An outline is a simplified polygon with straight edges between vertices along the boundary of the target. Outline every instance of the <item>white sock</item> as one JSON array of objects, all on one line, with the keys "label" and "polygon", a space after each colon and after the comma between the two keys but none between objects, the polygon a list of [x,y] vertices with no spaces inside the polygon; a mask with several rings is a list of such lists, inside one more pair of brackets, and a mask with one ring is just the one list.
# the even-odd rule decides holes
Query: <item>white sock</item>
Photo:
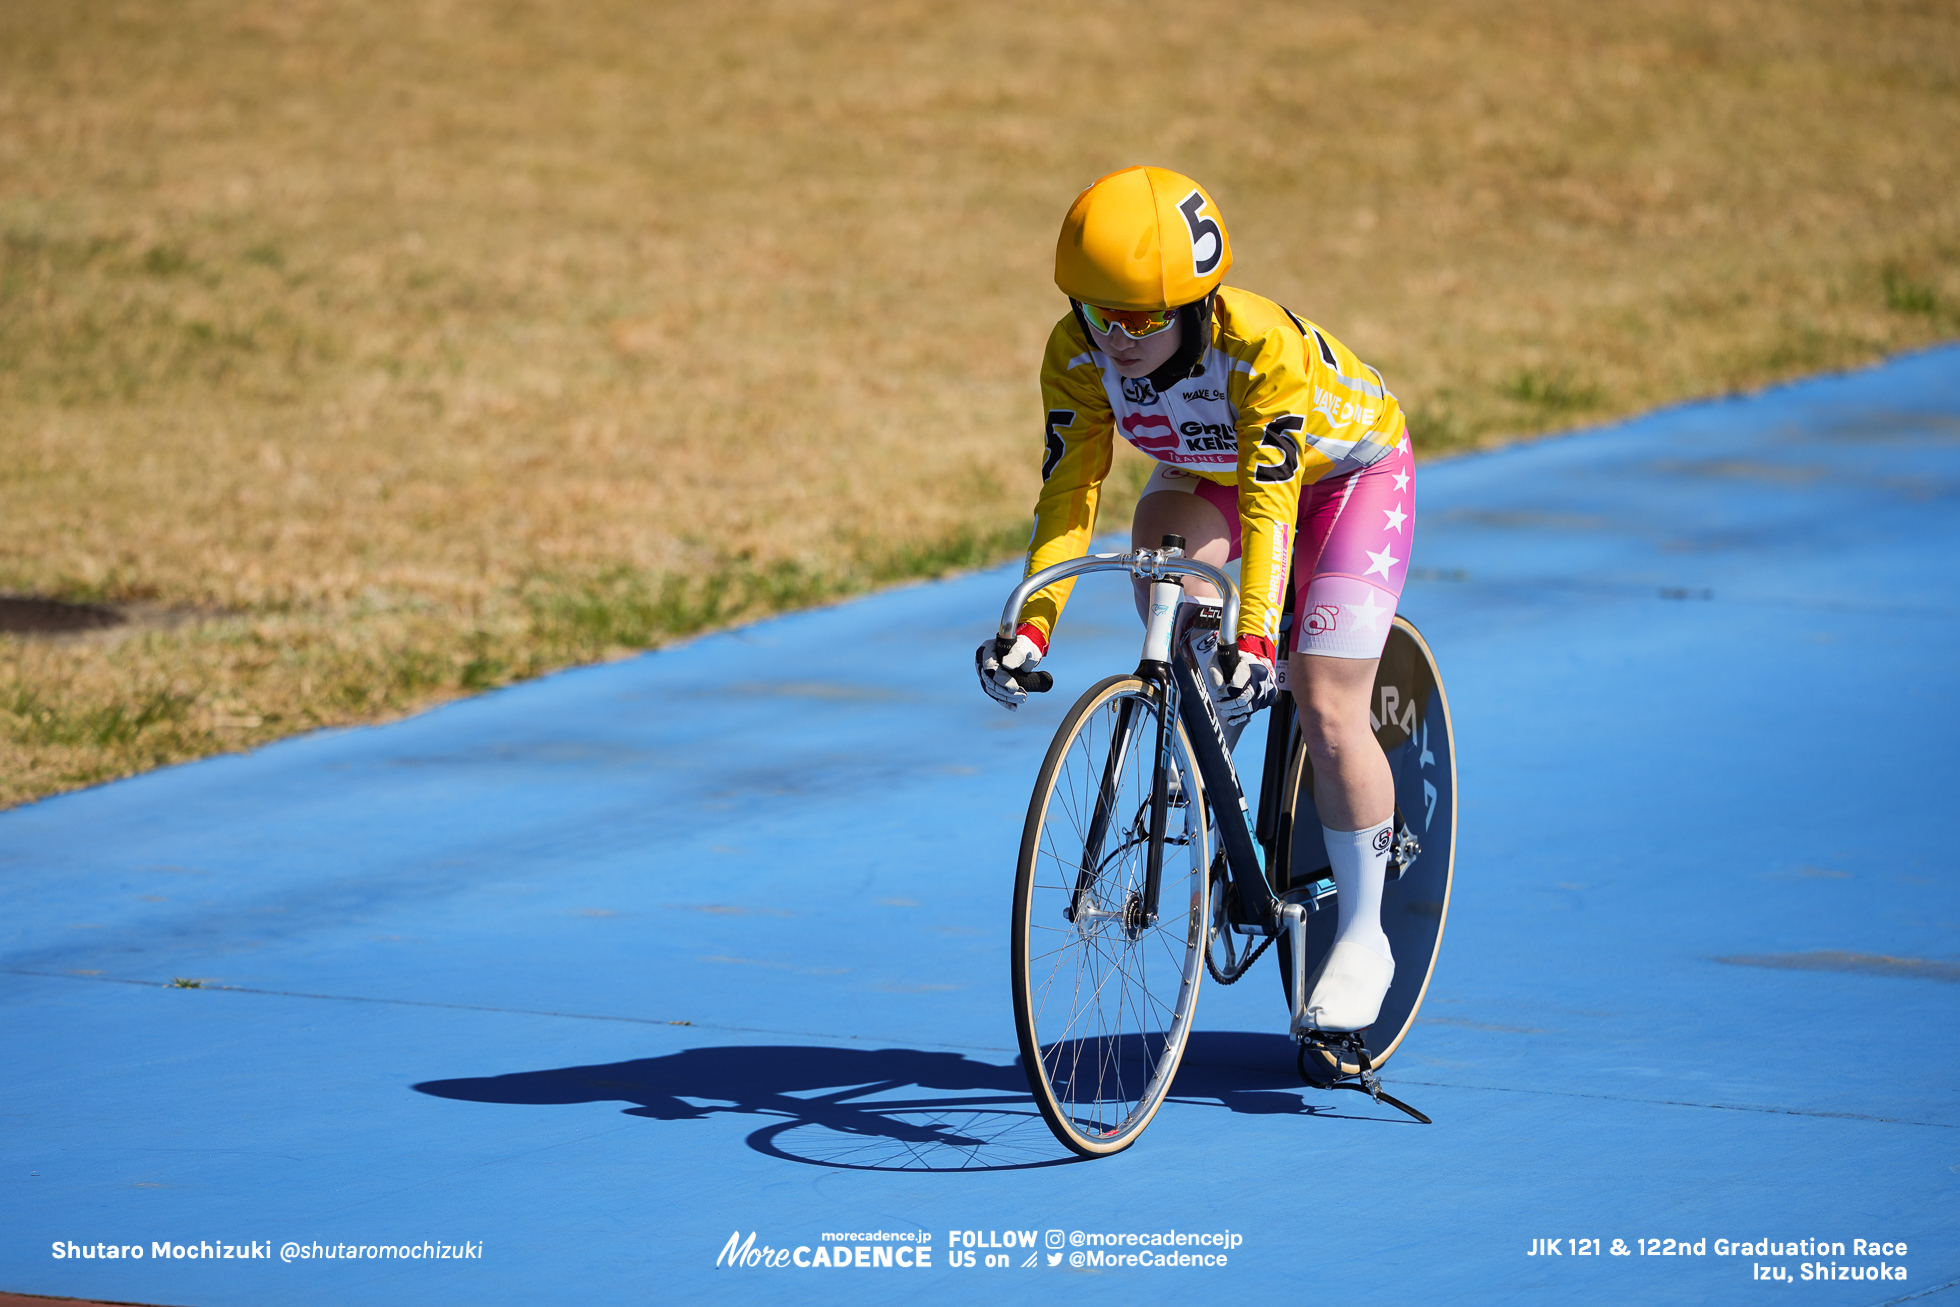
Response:
[{"label": "white sock", "polygon": [[1356,831],[1335,831],[1322,827],[1337,892],[1337,919],[1336,942],[1346,941],[1365,946],[1382,958],[1392,961],[1390,946],[1379,920],[1388,856],[1393,836],[1393,819]]}]

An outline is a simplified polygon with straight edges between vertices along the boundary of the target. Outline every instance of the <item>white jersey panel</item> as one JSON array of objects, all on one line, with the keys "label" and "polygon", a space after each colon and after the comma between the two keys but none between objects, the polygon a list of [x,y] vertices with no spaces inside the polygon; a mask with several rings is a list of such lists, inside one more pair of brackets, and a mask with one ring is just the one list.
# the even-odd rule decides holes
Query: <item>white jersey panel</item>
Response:
[{"label": "white jersey panel", "polygon": [[1105,354],[1092,350],[1091,360],[1100,370],[1115,422],[1115,433],[1158,462],[1199,471],[1228,484],[1236,482],[1239,465],[1237,411],[1227,398],[1226,379],[1234,361],[1215,347],[1205,352],[1203,373],[1184,379],[1167,393],[1158,393],[1147,378],[1122,378]]}]

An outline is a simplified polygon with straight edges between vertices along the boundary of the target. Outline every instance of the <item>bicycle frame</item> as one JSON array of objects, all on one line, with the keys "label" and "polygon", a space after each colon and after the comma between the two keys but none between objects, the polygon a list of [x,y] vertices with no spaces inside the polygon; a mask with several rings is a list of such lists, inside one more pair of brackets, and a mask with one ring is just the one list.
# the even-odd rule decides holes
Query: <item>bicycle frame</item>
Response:
[{"label": "bicycle frame", "polygon": [[[1148,618],[1137,676],[1156,689],[1169,711],[1159,713],[1151,801],[1150,836],[1143,909],[1145,922],[1155,922],[1168,808],[1168,775],[1173,739],[1170,723],[1173,713],[1183,724],[1215,818],[1225,859],[1246,925],[1272,936],[1311,909],[1281,902],[1274,893],[1261,856],[1261,846],[1223,730],[1195,661],[1173,649],[1183,576],[1198,576],[1212,583],[1223,597],[1220,642],[1236,643],[1240,605],[1236,587],[1220,569],[1168,549],[1090,555],[1051,566],[1023,580],[1008,596],[998,636],[1011,641],[1023,605],[1030,596],[1060,581],[1095,572],[1123,571],[1151,583]],[[1121,711],[1085,846],[1077,897],[1093,879],[1107,833],[1112,782],[1133,743],[1131,713],[1126,705]],[[1267,790],[1277,790],[1277,782],[1269,776]]]},{"label": "bicycle frame", "polygon": [[[1099,680],[1066,716],[1042,765],[1024,831],[1016,885],[1013,977],[1018,1038],[1039,1108],[1058,1139],[1085,1156],[1121,1151],[1165,1099],[1203,973],[1228,986],[1241,978],[1275,938],[1287,941],[1292,1037],[1300,1043],[1298,1070],[1309,1085],[1362,1091],[1426,1124],[1430,1118],[1383,1091],[1374,1068],[1400,1044],[1428,986],[1447,909],[1455,843],[1454,746],[1440,676],[1421,634],[1397,616],[1376,675],[1384,709],[1373,727],[1396,779],[1397,798],[1387,882],[1398,881],[1422,850],[1402,819],[1402,802],[1425,803],[1425,834],[1440,793],[1425,771],[1410,772],[1419,742],[1421,769],[1435,765],[1427,731],[1440,721],[1444,770],[1436,774],[1449,793],[1443,861],[1421,877],[1397,924],[1423,963],[1400,998],[1379,1057],[1367,1049],[1367,1031],[1323,1030],[1309,1001],[1308,942],[1323,956],[1336,922],[1308,925],[1339,893],[1330,867],[1305,860],[1321,841],[1298,827],[1319,817],[1310,800],[1311,771],[1289,692],[1275,696],[1262,758],[1263,781],[1257,818],[1250,810],[1231,752],[1249,718],[1214,697],[1213,638],[1236,649],[1240,606],[1236,586],[1218,568],[1182,556],[1182,538],[1167,534],[1162,548],[1094,555],[1046,568],[1016,585],[1005,606],[993,651],[1004,658],[1026,600],[1048,587],[1089,573],[1121,571],[1148,585],[1143,646],[1135,674]],[[1152,1018],[1133,1020],[1123,1039],[1148,1039],[1163,1012],[1171,1024],[1157,1033],[1166,1064],[1145,1061],[1143,1089],[1131,1114],[1114,1130],[1099,1113],[1104,1085],[1079,1094],[1074,1064],[1049,1063],[1050,1050],[1093,1046],[1098,1078],[1114,1048],[1101,1007],[1105,966],[1128,981],[1129,958],[1146,944],[1184,949],[1175,999],[1152,997]],[[1055,958],[1056,976],[1073,967],[1075,999],[1062,998],[1059,1016],[1043,1024],[1052,977],[1034,975],[1035,957]],[[1189,930],[1165,944],[1184,924],[1175,904],[1168,923],[1158,913],[1165,874],[1193,884]],[[1147,786],[1142,772],[1140,712],[1155,713],[1154,756]],[[1031,692],[1051,688],[1051,675],[992,672],[1001,684]],[[1216,585],[1223,601],[1186,599],[1182,585],[1188,575]],[[1036,897],[1042,896],[1044,952],[1034,953]],[[1050,813],[1082,841],[1078,858],[1070,834],[1049,838]],[[1074,930],[1054,932],[1056,908]],[[1389,709],[1397,701],[1410,704],[1405,721]],[[1093,980],[1088,1007],[1083,1002],[1084,975]],[[1095,1025],[1086,1037],[1077,1027],[1086,1015]],[[1166,846],[1185,846],[1185,853],[1167,859]],[[1265,941],[1239,948],[1240,935]]]}]

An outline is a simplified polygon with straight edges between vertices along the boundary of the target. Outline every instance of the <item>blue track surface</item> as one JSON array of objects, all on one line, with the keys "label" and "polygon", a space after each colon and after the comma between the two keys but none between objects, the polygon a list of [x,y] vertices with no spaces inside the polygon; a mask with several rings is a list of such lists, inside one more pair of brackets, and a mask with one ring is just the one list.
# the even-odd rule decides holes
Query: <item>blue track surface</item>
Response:
[{"label": "blue track surface", "polygon": [[[1960,348],[1748,398],[1679,408],[1597,432],[1424,467],[1409,613],[1438,649],[1454,708],[1463,799],[1455,899],[1424,1018],[1389,1068],[1389,1087],[1437,1119],[1424,1128],[1355,1096],[1298,1088],[1272,961],[1232,990],[1207,984],[1177,1093],[1136,1148],[1108,1162],[1070,1163],[1036,1117],[1015,1059],[1007,976],[1008,890],[1029,781],[1068,698],[1134,660],[1138,634],[1122,582],[1084,582],[1051,659],[1060,691],[1010,717],[973,687],[969,659],[1012,580],[1008,569],[889,593],[510,689],[382,728],[330,733],[158,773],[0,815],[5,1062],[0,1290],[178,1304],[908,1301],[923,1294],[1077,1302],[1320,1288],[1347,1302],[1743,1302],[1771,1293],[1754,1266],[1801,1267],[1799,1255],[1716,1255],[1717,1240],[1843,1240],[1842,1265],[1905,1267],[1909,1279],[1802,1285],[1804,1304],[1960,1300],[1960,899],[1951,835],[1960,715]],[[957,1252],[1049,1230],[1073,1233],[1231,1232],[1226,1267],[1152,1270],[1038,1265],[950,1266]],[[731,1232],[770,1246],[824,1248],[824,1232],[927,1231],[930,1269],[715,1269]],[[263,1260],[55,1260],[52,1242],[260,1244]],[[281,1262],[281,1244],[420,1244],[480,1245],[480,1259]],[[1701,1256],[1612,1256],[1643,1237],[1707,1243]],[[1603,1256],[1528,1256],[1535,1239],[1599,1238]],[[1851,1256],[1853,1239],[1907,1244],[1905,1256]]]}]

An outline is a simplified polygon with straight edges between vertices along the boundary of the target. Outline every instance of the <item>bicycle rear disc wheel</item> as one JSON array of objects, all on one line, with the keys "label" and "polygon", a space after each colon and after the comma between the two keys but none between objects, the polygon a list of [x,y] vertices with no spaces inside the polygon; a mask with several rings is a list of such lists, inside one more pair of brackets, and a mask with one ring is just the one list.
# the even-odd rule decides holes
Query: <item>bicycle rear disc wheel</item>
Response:
[{"label": "bicycle rear disc wheel", "polygon": [[[1456,816],[1455,760],[1448,702],[1433,654],[1413,624],[1397,614],[1378,667],[1370,714],[1376,737],[1387,756],[1394,781],[1397,812],[1421,849],[1400,879],[1385,885],[1380,918],[1395,960],[1395,976],[1375,1022],[1364,1035],[1372,1064],[1380,1067],[1399,1046],[1412,1026],[1433,974],[1446,919],[1453,876]],[[1283,792],[1280,866],[1286,869],[1281,893],[1328,875],[1324,839],[1313,799],[1312,765],[1303,746],[1296,741]],[[1332,946],[1337,914],[1331,907],[1308,917],[1305,972],[1310,976]],[[1290,1010],[1292,1006],[1289,940],[1283,933],[1276,950]]]},{"label": "bicycle rear disc wheel", "polygon": [[1017,871],[1012,936],[1012,980],[1018,1039],[1024,1069],[1041,1114],[1059,1141],[1083,1156],[1112,1155],[1133,1143],[1165,1100],[1185,1048],[1202,974],[1206,928],[1208,847],[1203,790],[1181,723],[1174,723],[1169,761],[1174,803],[1167,812],[1157,916],[1149,921],[1143,913],[1153,775],[1161,701],[1159,691],[1135,676],[1118,676],[1094,685],[1070,710],[1044,759],[1029,807]]}]

